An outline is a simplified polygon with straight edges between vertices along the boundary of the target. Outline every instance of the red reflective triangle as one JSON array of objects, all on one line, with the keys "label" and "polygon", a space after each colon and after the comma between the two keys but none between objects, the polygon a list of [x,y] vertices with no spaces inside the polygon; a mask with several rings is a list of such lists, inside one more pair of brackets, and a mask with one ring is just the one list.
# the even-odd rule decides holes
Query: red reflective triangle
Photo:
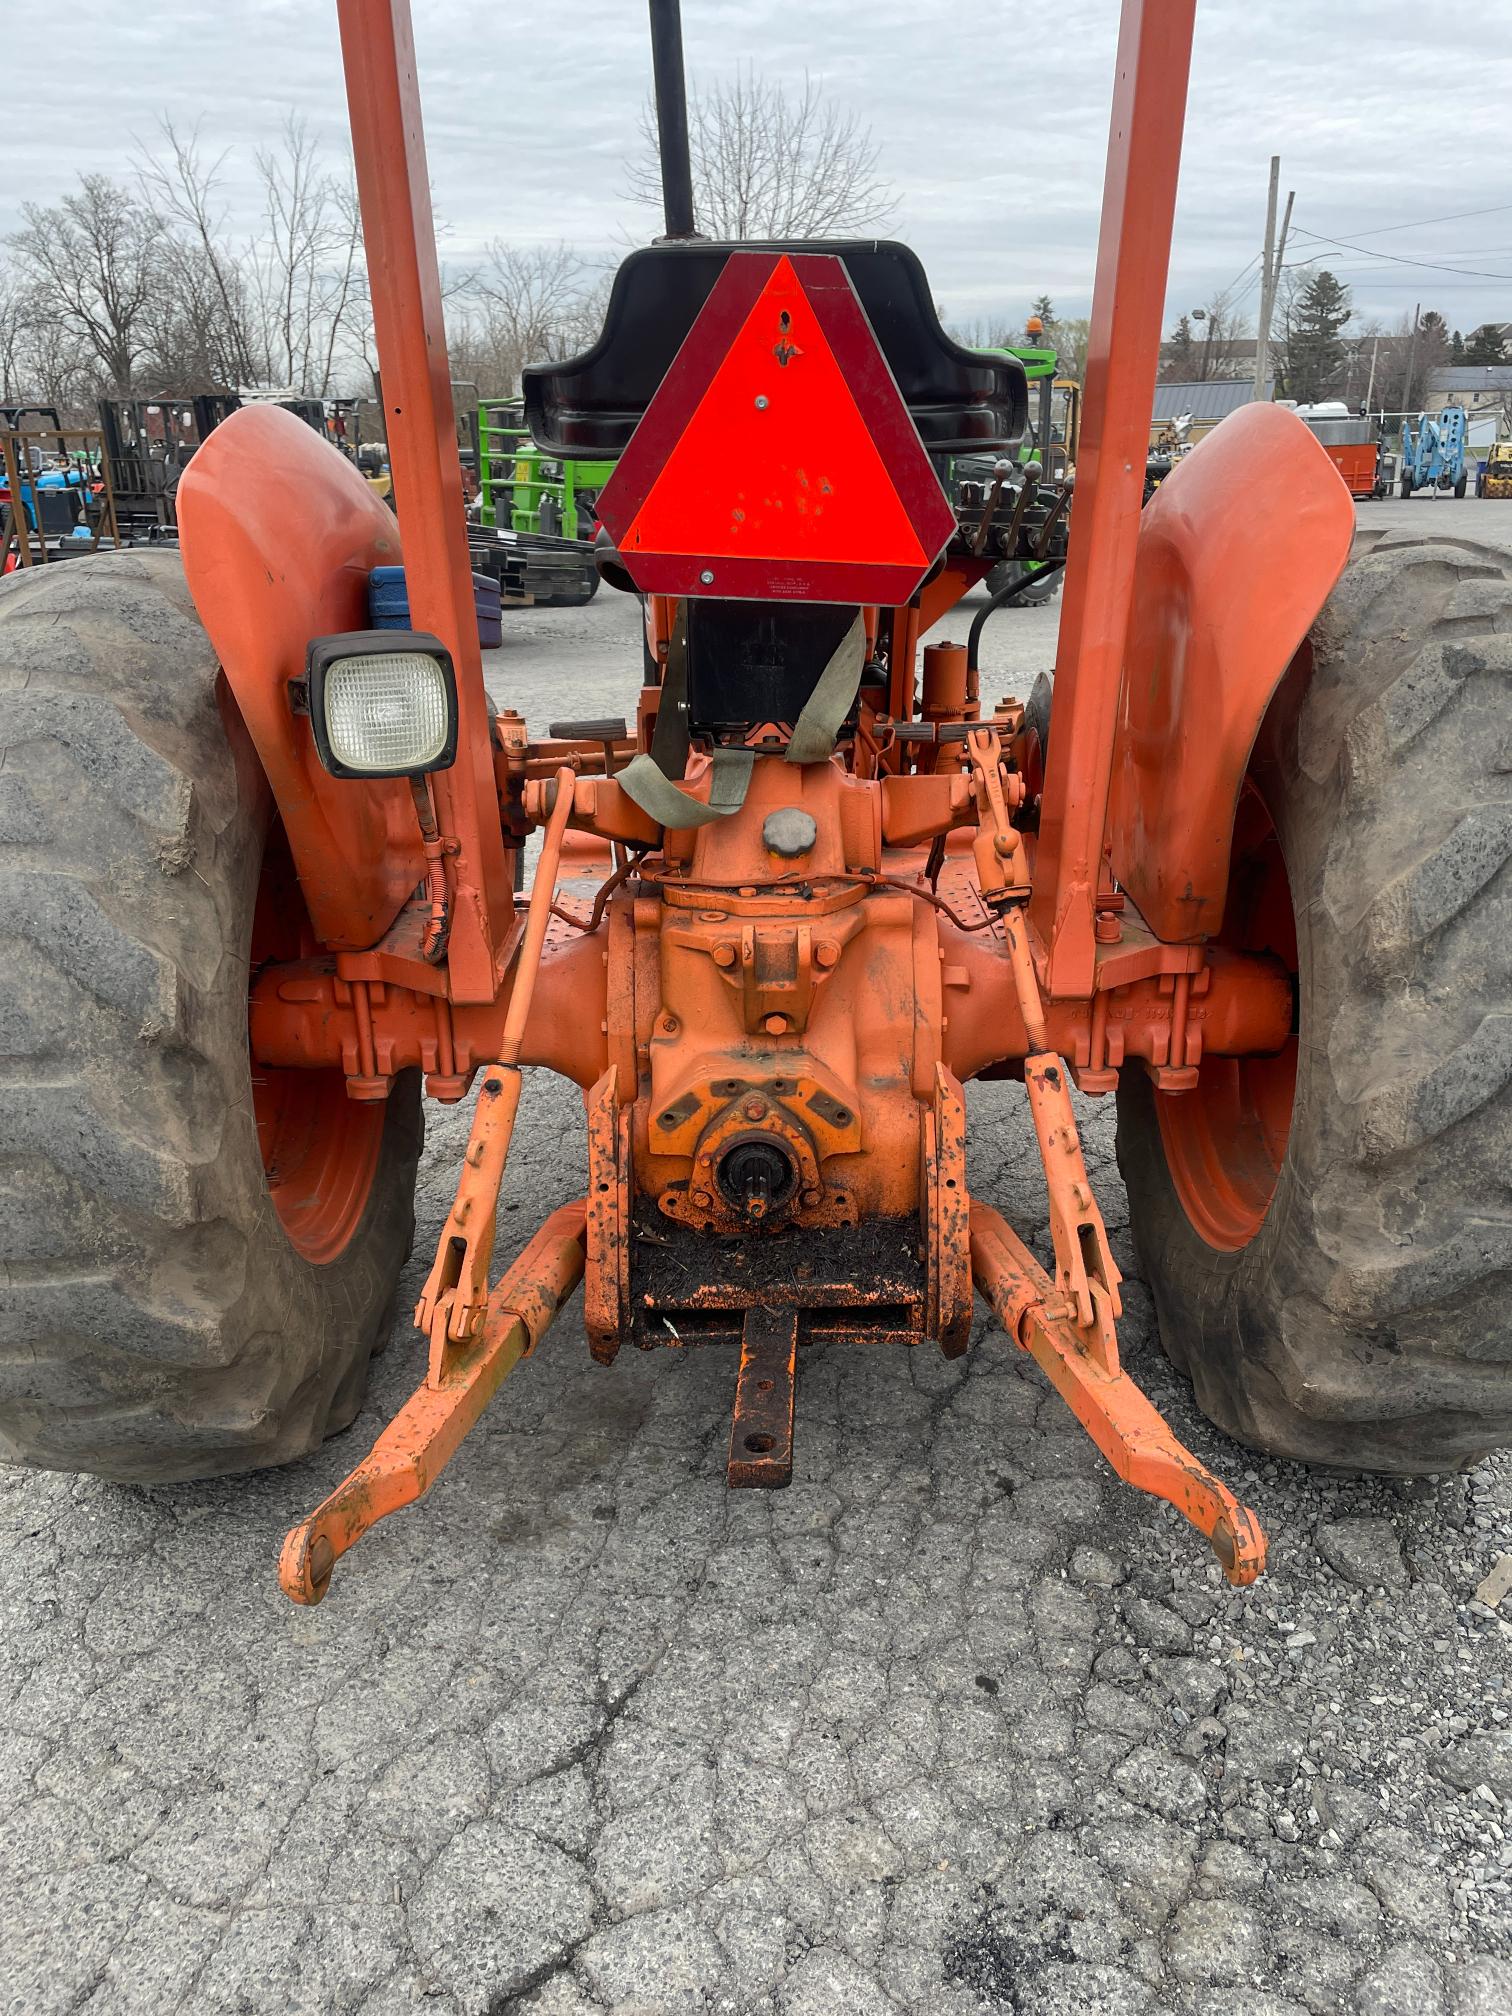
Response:
[{"label": "red reflective triangle", "polygon": [[598,504],[600,513],[637,585],[647,592],[894,603],[908,599],[954,529],[954,518],[840,259],[832,255],[732,254]]}]

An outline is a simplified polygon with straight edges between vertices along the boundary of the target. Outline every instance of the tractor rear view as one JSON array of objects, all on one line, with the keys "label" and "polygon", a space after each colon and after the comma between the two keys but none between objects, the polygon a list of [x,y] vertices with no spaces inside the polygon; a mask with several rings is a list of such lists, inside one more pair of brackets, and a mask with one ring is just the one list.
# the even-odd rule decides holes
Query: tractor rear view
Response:
[{"label": "tractor rear view", "polygon": [[[1114,1098],[1134,1238],[1167,1349],[1214,1420],[1251,1447],[1402,1474],[1462,1468],[1511,1436],[1508,979],[1507,561],[1456,539],[1385,542],[1350,566],[1351,498],[1317,440],[1287,411],[1247,407],[1179,463],[1140,513],[1192,32],[1193,0],[1125,0],[1057,672],[1034,699],[983,697],[978,621],[966,646],[919,641],[995,564],[939,486],[937,459],[972,452],[1016,461],[1028,422],[1024,367],[950,341],[915,256],[895,243],[717,244],[694,236],[676,0],[651,6],[667,235],[624,261],[593,347],[526,373],[527,423],[544,454],[615,462],[597,504],[603,580],[640,598],[646,647],[626,667],[630,722],[562,722],[540,739],[483,692],[407,0],[339,0],[398,521],[336,450],[277,409],[233,412],[197,451],[178,490],[182,554],[117,555],[0,586],[5,742],[6,1258],[0,1435],[22,1461],[160,1481],[288,1461],[352,1419],[410,1247],[423,1101],[472,1101],[470,1138],[415,1314],[425,1372],[376,1447],[284,1543],[282,1587],[312,1604],[364,1530],[423,1493],[580,1284],[587,1347],[728,1350],[731,1486],[781,1486],[802,1463],[802,1359],[811,1346],[968,1349],[978,1293],[1012,1344],[1033,1356],[1121,1477],[1177,1506],[1240,1584],[1264,1567],[1260,1521],[1176,1439],[1119,1362],[1120,1277],[1079,1142],[1077,1094]],[[526,1067],[556,1070],[582,1088],[589,1180],[497,1274],[495,1224]],[[965,1179],[966,1083],[1022,1079],[1048,1199],[1047,1263]],[[365,629],[371,570],[403,564],[414,632]],[[532,835],[541,842],[529,899],[516,903],[513,867]]]}]

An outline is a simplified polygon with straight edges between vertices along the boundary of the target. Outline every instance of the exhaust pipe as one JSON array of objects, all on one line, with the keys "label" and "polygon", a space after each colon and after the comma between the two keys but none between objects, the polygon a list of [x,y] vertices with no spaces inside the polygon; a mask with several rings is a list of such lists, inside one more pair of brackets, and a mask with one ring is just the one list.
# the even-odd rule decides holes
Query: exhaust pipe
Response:
[{"label": "exhaust pipe", "polygon": [[674,240],[696,237],[694,213],[680,7],[680,0],[650,0],[653,71],[666,237]]}]

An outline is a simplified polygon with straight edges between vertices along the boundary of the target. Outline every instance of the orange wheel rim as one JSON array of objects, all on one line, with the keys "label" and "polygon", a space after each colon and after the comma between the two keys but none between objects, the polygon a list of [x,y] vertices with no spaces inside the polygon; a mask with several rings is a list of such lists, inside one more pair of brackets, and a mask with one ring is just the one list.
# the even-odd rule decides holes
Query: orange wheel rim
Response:
[{"label": "orange wheel rim", "polygon": [[[1295,1033],[1281,1052],[1271,1057],[1204,1058],[1195,1089],[1181,1094],[1156,1093],[1155,1100],[1166,1161],[1176,1193],[1195,1230],[1214,1249],[1233,1252],[1249,1244],[1261,1227],[1277,1187],[1289,1137],[1296,1080],[1297,1040]],[[1237,813],[1230,890],[1221,942],[1237,949],[1279,955],[1295,976],[1298,966],[1295,916],[1278,836],[1259,790],[1247,779]]]},{"label": "orange wheel rim", "polygon": [[[253,1064],[252,1076],[253,1111],[271,1199],[290,1244],[311,1264],[328,1265],[346,1250],[365,1212],[380,1159],[385,1113],[384,1104],[356,1102],[347,1097],[345,1075],[338,1070],[263,1069]],[[267,963],[309,956],[318,950],[280,826],[268,834],[250,949],[253,976]]]},{"label": "orange wheel rim", "polygon": [[379,1162],[384,1118],[383,1105],[354,1102],[347,1097],[343,1074],[330,1071],[275,1070],[253,1075],[254,1110],[270,1195],[287,1237],[304,1258],[315,1264],[329,1264],[345,1250],[363,1216]]}]

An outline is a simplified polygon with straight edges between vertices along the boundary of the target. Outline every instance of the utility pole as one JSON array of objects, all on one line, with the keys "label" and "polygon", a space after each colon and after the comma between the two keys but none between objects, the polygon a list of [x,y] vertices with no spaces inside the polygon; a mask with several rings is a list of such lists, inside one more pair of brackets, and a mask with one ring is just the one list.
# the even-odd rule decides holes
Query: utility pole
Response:
[{"label": "utility pole", "polygon": [[1258,322],[1253,397],[1257,401],[1266,399],[1270,329],[1287,239],[1295,192],[1289,190],[1278,243],[1276,237],[1276,215],[1279,186],[1280,157],[1271,157],[1265,240],[1262,264],[1261,300]]},{"label": "utility pole", "polygon": [[1419,323],[1421,314],[1421,305],[1419,301],[1414,308],[1407,357],[1406,369],[1401,398],[1404,412],[1410,410],[1412,403],[1412,393]]}]

